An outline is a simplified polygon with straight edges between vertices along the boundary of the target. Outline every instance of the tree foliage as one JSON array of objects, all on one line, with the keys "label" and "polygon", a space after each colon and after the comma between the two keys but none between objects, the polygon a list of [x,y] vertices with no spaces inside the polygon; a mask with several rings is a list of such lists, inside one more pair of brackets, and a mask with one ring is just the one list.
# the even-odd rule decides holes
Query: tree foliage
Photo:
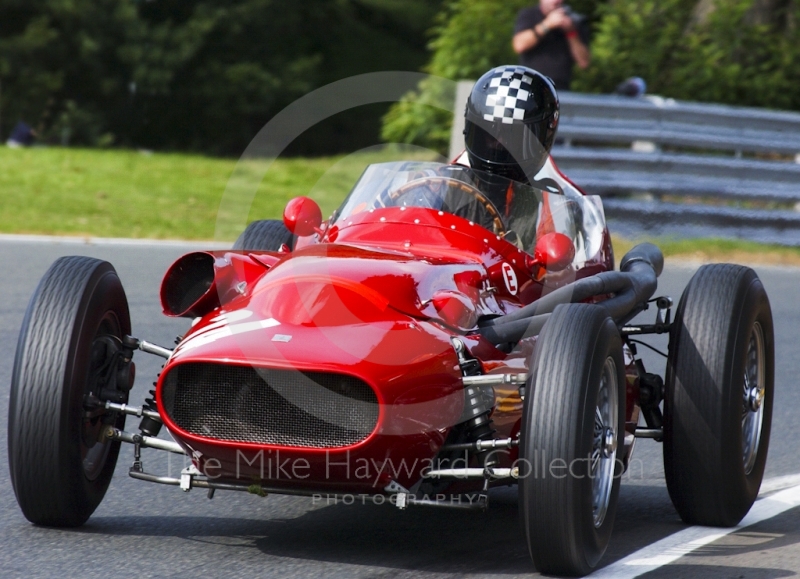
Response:
[{"label": "tree foliage", "polygon": [[575,90],[587,92],[612,92],[619,82],[631,76],[639,76],[645,79],[651,93],[656,87],[668,84],[674,61],[683,42],[684,33],[692,17],[696,0],[612,0],[601,12],[591,47],[592,63],[588,70],[577,73],[574,85]]},{"label": "tree foliage", "polygon": [[[425,69],[432,75],[452,80],[475,79],[493,67],[517,62],[519,57],[512,51],[511,42],[516,14],[523,8],[536,4],[536,0],[450,0],[439,15],[432,33],[433,38],[429,45],[433,55]],[[384,118],[382,136],[386,141],[413,143],[446,153],[449,144],[452,115],[441,107],[449,97],[450,106],[455,95],[445,93],[442,83],[429,80],[392,107]],[[603,2],[587,0],[570,1],[572,8],[592,21]]]},{"label": "tree foliage", "polygon": [[[644,77],[650,93],[687,100],[800,110],[800,45],[797,26],[800,22],[800,0],[608,0],[596,2],[570,2],[574,9],[588,16],[593,26],[591,47],[592,63],[586,71],[577,70],[571,89],[584,92],[612,92],[620,82],[631,76]],[[438,20],[431,46],[433,53],[426,70],[432,74],[452,79],[474,79],[493,66],[518,61],[510,47],[513,18],[519,8],[535,4],[535,0],[450,0]],[[452,116],[431,106],[444,98],[434,82],[428,82],[391,109],[384,119],[383,137],[387,140],[415,143],[446,152]]]},{"label": "tree foliage", "polygon": [[800,94],[796,89],[800,74],[800,48],[796,25],[800,16],[800,2],[788,0],[672,0],[613,0],[603,12],[593,44],[593,66],[576,78],[575,89],[591,92],[609,92],[625,77],[636,75],[647,80],[649,92],[678,99],[786,109],[800,109]]},{"label": "tree foliage", "polygon": [[[382,70],[420,70],[451,80],[476,77],[493,66],[518,61],[510,43],[515,13],[535,0],[197,0],[0,0],[0,137],[20,118],[35,127],[44,141],[92,145],[115,144],[165,149],[189,149],[236,155],[271,117],[295,99],[322,85],[351,75]],[[573,90],[608,92],[627,76],[643,76],[651,93],[685,99],[800,110],[800,44],[796,28],[800,20],[800,0],[570,0],[573,9],[588,16],[593,26],[592,66],[576,74]],[[453,99],[446,85],[430,80],[385,114],[382,137],[447,150],[451,115],[446,111]],[[293,152],[316,153],[349,150],[374,143],[385,106],[374,105],[335,116],[295,141]]]},{"label": "tree foliage", "polygon": [[[10,124],[21,118],[38,128],[44,139],[94,145],[112,142],[157,148],[187,148],[219,153],[239,153],[254,135],[276,113],[299,96],[326,83],[356,74],[381,70],[418,70],[425,60],[425,35],[442,0],[305,0],[298,2],[275,0],[0,0],[0,69],[2,126],[0,134],[7,134]],[[301,146],[312,152],[338,150],[361,143],[374,143],[381,111],[374,108],[331,121],[317,138],[307,138]]]},{"label": "tree foliage", "polygon": [[716,7],[706,20],[693,27],[676,58],[670,86],[659,87],[663,94],[677,98],[740,105],[792,110],[800,110],[800,45],[797,27],[800,17],[800,2],[772,2],[773,12],[766,13],[764,0],[728,0],[716,2]]}]

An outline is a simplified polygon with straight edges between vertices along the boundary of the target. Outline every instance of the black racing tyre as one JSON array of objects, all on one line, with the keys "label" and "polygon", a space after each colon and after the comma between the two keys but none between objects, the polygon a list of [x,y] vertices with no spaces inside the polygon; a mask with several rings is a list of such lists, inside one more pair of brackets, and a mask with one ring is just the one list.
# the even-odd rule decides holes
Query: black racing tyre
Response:
[{"label": "black racing tyre", "polygon": [[282,245],[286,244],[290,249],[294,249],[295,237],[286,227],[282,221],[276,220],[260,220],[250,223],[237,239],[233,246],[233,250],[250,251],[279,251]]},{"label": "black racing tyre", "polygon": [[624,442],[625,408],[625,372],[620,334],[613,320],[599,307],[586,304],[558,305],[540,334],[531,362],[520,435],[520,464],[519,496],[520,514],[530,553],[539,572],[566,575],[585,575],[595,568],[607,548],[614,522],[622,465],[618,456]]},{"label": "black racing tyre", "polygon": [[774,343],[772,314],[766,292],[756,273],[750,268],[728,264],[701,266],[682,293],[671,332],[666,377],[664,411],[664,458],[666,482],[671,499],[682,519],[688,523],[715,526],[734,526],[744,517],[757,497],[764,473],[771,425],[774,383]]},{"label": "black racing tyre", "polygon": [[79,526],[87,520],[102,500],[112,477],[120,447],[117,441],[100,441],[103,428],[109,424],[123,429],[125,416],[114,414],[87,417],[84,405],[88,394],[106,386],[98,378],[110,364],[109,342],[113,343],[132,331],[125,293],[114,269],[109,263],[91,258],[74,256],[60,258],[52,265],[40,282],[27,308],[17,346],[12,377],[8,425],[8,449],[11,480],[19,504],[25,517],[34,524],[64,527]]}]

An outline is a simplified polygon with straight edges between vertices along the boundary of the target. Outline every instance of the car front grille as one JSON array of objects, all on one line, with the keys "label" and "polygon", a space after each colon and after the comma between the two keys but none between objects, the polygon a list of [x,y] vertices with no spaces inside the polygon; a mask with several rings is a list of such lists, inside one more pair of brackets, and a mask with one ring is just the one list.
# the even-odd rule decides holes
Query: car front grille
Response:
[{"label": "car front grille", "polygon": [[162,388],[163,404],[167,414],[184,431],[203,437],[230,441],[298,447],[331,448],[346,446],[360,442],[369,436],[377,424],[379,408],[376,396],[371,387],[356,377],[331,373],[306,372],[204,363],[187,363],[178,365],[169,370]]}]

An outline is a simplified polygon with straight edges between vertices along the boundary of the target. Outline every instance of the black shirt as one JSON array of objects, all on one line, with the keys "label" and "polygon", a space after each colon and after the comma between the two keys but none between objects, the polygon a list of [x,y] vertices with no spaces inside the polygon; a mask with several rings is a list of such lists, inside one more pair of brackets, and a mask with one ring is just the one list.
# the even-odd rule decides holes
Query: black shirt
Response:
[{"label": "black shirt", "polygon": [[[553,80],[557,90],[568,90],[571,82],[574,60],[564,31],[560,29],[553,29],[543,36],[534,47],[520,54],[520,64],[531,68],[549,77]],[[545,17],[538,6],[524,9],[518,13],[514,31],[514,34],[533,28],[543,21]],[[588,30],[583,22],[575,26],[582,41],[588,46]]]}]

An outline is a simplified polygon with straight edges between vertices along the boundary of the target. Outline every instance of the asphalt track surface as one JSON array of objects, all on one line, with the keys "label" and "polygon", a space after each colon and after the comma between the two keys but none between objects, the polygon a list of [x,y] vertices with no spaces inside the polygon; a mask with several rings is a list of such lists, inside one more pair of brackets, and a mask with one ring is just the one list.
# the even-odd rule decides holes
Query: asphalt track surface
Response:
[{"label": "asphalt track surface", "polygon": [[[269,577],[528,577],[535,573],[518,525],[515,489],[493,490],[487,513],[418,507],[400,511],[390,506],[313,504],[312,499],[219,492],[212,501],[199,489],[184,494],[180,489],[137,481],[126,476],[133,450],[123,445],[117,471],[106,498],[89,522],[80,529],[61,530],[34,527],[26,521],[17,506],[8,475],[6,429],[9,385],[17,336],[27,301],[41,275],[58,255],[82,254],[107,259],[116,265],[130,300],[135,335],[153,342],[171,346],[174,337],[185,330],[185,322],[161,316],[157,295],[161,275],[174,258],[191,248],[187,246],[105,245],[0,240],[0,250],[0,390],[0,577]],[[638,440],[633,466],[623,483],[613,538],[603,562],[609,576],[674,577],[790,577],[800,574],[800,508],[779,508],[780,513],[734,532],[687,527],[680,521],[671,504],[664,483],[660,445],[650,440]],[[772,303],[777,337],[776,395],[771,444],[767,468],[768,490],[792,494],[789,505],[799,504],[800,465],[797,378],[800,374],[800,305],[800,269],[755,266],[765,284]],[[668,262],[658,292],[677,298],[696,266]],[[131,402],[139,405],[159,368],[159,359],[141,353],[137,354],[137,384],[132,393]],[[177,476],[181,460],[152,450],[143,451],[146,470]],[[646,354],[649,371],[663,372],[658,356]],[[665,339],[652,338],[649,342],[665,348]],[[633,557],[638,565],[622,565]],[[129,430],[137,424],[129,419]]]}]

